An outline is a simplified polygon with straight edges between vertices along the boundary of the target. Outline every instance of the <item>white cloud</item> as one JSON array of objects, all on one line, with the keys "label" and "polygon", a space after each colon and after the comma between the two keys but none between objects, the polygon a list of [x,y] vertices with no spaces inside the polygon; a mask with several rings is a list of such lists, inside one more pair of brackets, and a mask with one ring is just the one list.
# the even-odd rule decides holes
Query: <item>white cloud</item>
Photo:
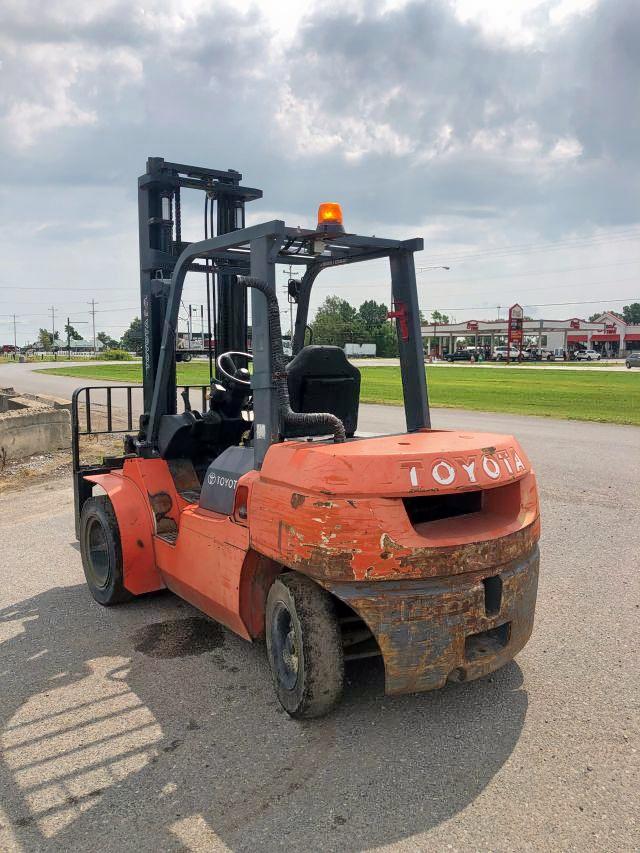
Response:
[{"label": "white cloud", "polygon": [[583,150],[582,146],[578,140],[574,138],[566,137],[558,140],[551,151],[550,156],[552,160],[564,161],[574,159],[580,156]]},{"label": "white cloud", "polygon": [[[429,236],[428,252],[443,257],[480,247],[539,242],[602,229],[605,234],[637,222],[638,160],[640,128],[639,66],[640,8],[635,0],[496,3],[439,0],[400,2],[258,3],[211,4],[208,0],[161,0],[142,7],[125,0],[81,4],[75,0],[5,0],[0,7],[0,155],[6,168],[1,201],[12,210],[11,225],[0,234],[5,281],[30,284],[47,270],[51,286],[85,286],[88,259],[98,263],[108,281],[132,284],[128,302],[136,303],[135,181],[149,155],[243,171],[245,183],[265,189],[265,201],[252,204],[252,222],[268,211],[288,211],[295,224],[310,223],[318,200],[342,200],[351,227],[365,233]],[[202,211],[185,212],[185,223],[199,228]],[[79,297],[60,296],[60,310],[72,310]]]}]

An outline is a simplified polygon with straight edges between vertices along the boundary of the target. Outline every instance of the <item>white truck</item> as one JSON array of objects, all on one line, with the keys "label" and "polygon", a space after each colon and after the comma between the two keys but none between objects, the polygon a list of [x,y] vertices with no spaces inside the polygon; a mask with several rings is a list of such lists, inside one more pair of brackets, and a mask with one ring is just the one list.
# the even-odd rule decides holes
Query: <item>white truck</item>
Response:
[{"label": "white truck", "polygon": [[351,343],[345,343],[344,349],[345,353],[348,358],[359,358],[376,357],[376,343],[365,343],[361,344]]}]

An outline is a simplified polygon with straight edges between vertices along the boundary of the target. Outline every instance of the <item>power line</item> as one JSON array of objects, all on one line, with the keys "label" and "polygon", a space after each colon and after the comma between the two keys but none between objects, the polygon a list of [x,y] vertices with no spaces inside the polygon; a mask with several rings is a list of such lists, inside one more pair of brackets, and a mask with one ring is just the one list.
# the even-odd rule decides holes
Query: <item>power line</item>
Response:
[{"label": "power line", "polygon": [[[51,287],[50,285],[44,286],[28,286],[0,283],[0,289],[20,290],[35,291],[45,290],[50,291]],[[102,289],[98,287],[94,288],[88,288],[69,286],[56,286],[56,291],[91,292],[101,292]],[[114,288],[109,286],[104,288],[104,292],[121,291],[131,291],[132,288]]]},{"label": "power line", "polygon": [[583,271],[627,265],[640,263],[640,258],[635,258],[630,260],[614,262],[606,264],[590,265],[579,267],[572,267],[548,270],[531,271],[520,273],[504,273],[486,276],[478,276],[455,279],[429,279],[429,283],[436,284],[441,283],[446,284],[465,283],[471,281],[487,281],[495,279],[510,278],[519,278],[531,276],[541,276],[568,272]]},{"label": "power line", "polygon": [[[557,289],[582,287],[586,286],[593,287],[609,285],[630,281],[638,281],[639,276],[635,275],[633,276],[611,279],[605,281],[591,282],[583,282],[579,285],[575,283],[571,283],[560,285],[551,285],[548,287]],[[369,281],[365,282],[352,282],[344,287],[355,288],[363,287],[372,288],[376,287],[381,288],[389,286],[387,281]],[[322,284],[314,284],[314,289],[337,289],[335,282],[332,284],[328,283]],[[490,278],[473,280],[482,283],[490,285],[492,281],[491,276]],[[438,284],[447,285],[450,283],[445,280],[430,282],[430,284]],[[459,284],[467,284],[468,279],[453,280]]]},{"label": "power line", "polygon": [[[640,299],[635,296],[622,299],[610,299],[585,301],[577,302],[573,301],[567,302],[543,303],[522,303],[522,307],[531,308],[569,306],[576,305],[578,306],[596,304],[603,304],[629,302]],[[439,310],[448,311],[485,310],[493,307],[489,303],[481,306],[449,307],[438,306]]]},{"label": "power line", "polygon": [[521,244],[514,244],[494,248],[454,254],[449,252],[445,255],[429,256],[429,260],[436,261],[441,258],[450,261],[462,262],[468,259],[474,259],[492,256],[523,254],[535,252],[552,251],[564,248],[575,248],[640,239],[640,230],[635,226],[630,230],[609,236],[603,235],[591,237],[575,238],[567,240],[549,241],[545,243]]},{"label": "power line", "polygon": [[[95,309],[96,314],[116,312],[124,311],[140,313],[140,305],[132,306],[104,309]],[[21,313],[20,316],[38,319],[50,315],[38,314],[29,314]],[[70,312],[70,317],[76,317],[84,315],[87,312]],[[3,316],[11,317],[12,315],[8,314]],[[100,304],[96,302],[95,304]]]}]

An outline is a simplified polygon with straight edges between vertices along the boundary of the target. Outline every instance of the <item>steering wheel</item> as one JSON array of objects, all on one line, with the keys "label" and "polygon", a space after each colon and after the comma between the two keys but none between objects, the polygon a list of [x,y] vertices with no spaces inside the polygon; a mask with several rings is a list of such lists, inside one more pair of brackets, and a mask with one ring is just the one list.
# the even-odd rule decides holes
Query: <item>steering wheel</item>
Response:
[{"label": "steering wheel", "polygon": [[216,362],[218,369],[222,376],[231,382],[239,386],[246,387],[250,387],[250,373],[246,367],[238,367],[233,358],[239,356],[247,359],[247,364],[253,360],[252,355],[246,352],[234,351],[228,351],[222,353],[217,357]]}]

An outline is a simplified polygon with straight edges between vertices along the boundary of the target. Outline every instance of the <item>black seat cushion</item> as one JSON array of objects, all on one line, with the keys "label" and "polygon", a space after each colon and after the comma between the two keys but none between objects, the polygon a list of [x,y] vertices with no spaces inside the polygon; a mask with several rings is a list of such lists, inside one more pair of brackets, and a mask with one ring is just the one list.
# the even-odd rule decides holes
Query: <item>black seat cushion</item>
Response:
[{"label": "black seat cushion", "polygon": [[[347,435],[353,435],[357,427],[360,389],[360,371],[349,362],[343,350],[335,346],[310,345],[302,349],[287,365],[287,377],[291,407],[295,412],[310,413],[328,412],[335,415],[343,421]],[[285,436],[290,437],[327,434],[327,427],[295,427],[287,426]]]}]

